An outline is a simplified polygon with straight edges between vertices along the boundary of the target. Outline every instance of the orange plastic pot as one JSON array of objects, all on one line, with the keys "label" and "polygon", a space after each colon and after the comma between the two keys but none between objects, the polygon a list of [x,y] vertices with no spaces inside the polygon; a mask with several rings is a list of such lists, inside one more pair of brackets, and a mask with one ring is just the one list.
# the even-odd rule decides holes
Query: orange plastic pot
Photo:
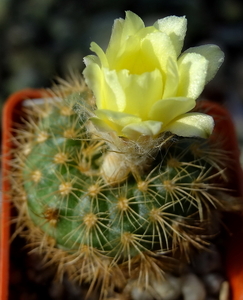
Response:
[{"label": "orange plastic pot", "polygon": [[10,255],[10,232],[11,210],[11,199],[9,195],[10,184],[8,179],[10,166],[9,165],[9,161],[11,157],[11,150],[13,146],[11,140],[11,128],[13,128],[15,122],[20,118],[18,113],[21,106],[22,101],[28,99],[41,98],[43,94],[41,90],[28,89],[15,93],[9,97],[3,109],[2,122],[2,200],[0,220],[0,300],[8,300],[9,276],[11,276],[9,271]]},{"label": "orange plastic pot", "polygon": [[[2,174],[3,182],[2,184],[3,198],[0,221],[0,300],[8,300],[9,277],[11,276],[9,269],[10,261],[10,242],[11,200],[8,193],[10,188],[9,178],[10,170],[9,161],[11,157],[11,150],[13,146],[11,140],[11,129],[15,122],[19,120],[19,112],[22,101],[28,99],[41,98],[44,91],[28,89],[13,94],[7,101],[4,107],[3,114],[3,118],[2,163]],[[215,127],[213,137],[223,134],[224,138],[222,144],[223,149],[226,150],[231,158],[232,164],[228,174],[229,180],[226,187],[234,191],[234,196],[239,196],[243,202],[243,174],[239,160],[240,152],[238,146],[235,130],[230,116],[226,109],[219,105],[208,101],[200,101],[197,110],[205,112],[213,116],[215,120]],[[225,265],[227,274],[231,289],[231,300],[243,300],[243,211],[241,215],[227,215],[225,221],[230,233],[226,242],[226,254]]]}]

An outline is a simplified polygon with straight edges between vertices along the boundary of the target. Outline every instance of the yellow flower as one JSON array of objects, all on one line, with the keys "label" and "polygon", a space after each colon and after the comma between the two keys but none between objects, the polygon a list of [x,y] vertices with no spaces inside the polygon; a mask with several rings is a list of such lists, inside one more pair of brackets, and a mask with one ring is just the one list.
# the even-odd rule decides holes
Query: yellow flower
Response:
[{"label": "yellow flower", "polygon": [[223,61],[224,56],[221,50],[216,45],[206,45],[190,48],[181,54],[187,25],[186,17],[170,16],[159,20],[152,26],[146,27],[140,17],[128,10],[125,20],[119,19],[115,20],[109,45],[105,53],[95,42],[91,43],[91,50],[97,54],[84,57],[86,67],[83,73],[87,84],[93,92],[96,99],[97,110],[95,110],[96,117],[92,118],[93,123],[102,130],[111,131],[116,131],[119,136],[124,136],[136,140],[140,135],[157,136],[160,132],[169,131],[181,136],[194,136],[207,137],[211,134],[214,124],[213,119],[205,114],[190,112],[195,106],[196,100],[201,93],[206,83],[213,78]]}]

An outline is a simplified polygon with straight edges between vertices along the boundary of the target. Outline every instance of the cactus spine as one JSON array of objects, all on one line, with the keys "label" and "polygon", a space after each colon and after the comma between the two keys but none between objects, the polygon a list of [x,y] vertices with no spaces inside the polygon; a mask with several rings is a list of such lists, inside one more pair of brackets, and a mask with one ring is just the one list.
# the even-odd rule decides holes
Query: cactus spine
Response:
[{"label": "cactus spine", "polygon": [[136,284],[148,288],[153,280],[163,279],[163,272],[173,268],[173,262],[178,259],[182,262],[189,259],[193,249],[203,248],[214,233],[212,224],[217,210],[224,210],[229,205],[218,196],[225,191],[214,183],[214,178],[223,179],[224,154],[202,139],[177,137],[167,133],[159,137],[156,141],[142,140],[132,143],[111,134],[100,133],[93,127],[88,118],[94,108],[93,99],[87,87],[76,82],[76,86],[68,86],[60,87],[52,92],[52,100],[48,99],[41,105],[33,105],[24,129],[18,129],[14,139],[17,146],[12,164],[14,171],[12,176],[14,201],[19,211],[18,225],[20,229],[25,228],[22,233],[30,242],[33,247],[43,252],[46,260],[55,263],[60,277],[65,273],[79,282],[89,282],[91,291],[96,285],[101,287],[101,297],[106,298],[113,289],[122,290],[128,280],[134,280]]}]

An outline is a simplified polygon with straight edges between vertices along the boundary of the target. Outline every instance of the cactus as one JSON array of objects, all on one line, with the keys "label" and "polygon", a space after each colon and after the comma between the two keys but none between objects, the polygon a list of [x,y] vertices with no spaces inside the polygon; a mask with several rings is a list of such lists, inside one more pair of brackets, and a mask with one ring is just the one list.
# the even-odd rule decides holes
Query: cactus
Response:
[{"label": "cactus", "polygon": [[222,194],[227,193],[219,183],[224,180],[224,170],[227,164],[227,157],[220,147],[201,138],[183,138],[167,132],[161,134],[156,140],[142,139],[134,142],[105,133],[100,134],[88,119],[95,107],[92,96],[85,84],[76,82],[76,85],[65,86],[54,89],[43,104],[33,104],[23,127],[16,130],[15,139],[16,149],[12,163],[14,172],[12,172],[13,199],[19,211],[18,226],[32,247],[42,252],[46,261],[57,265],[57,272],[60,278],[66,273],[72,278],[80,283],[90,283],[90,291],[98,285],[101,297],[107,298],[114,290],[122,290],[129,280],[148,290],[153,280],[163,280],[163,273],[170,270],[189,261],[194,250],[206,247],[212,236],[216,233],[213,225],[218,211],[228,210],[232,203],[226,201]]},{"label": "cactus", "polygon": [[22,108],[28,115],[14,132],[15,147],[11,164],[12,198],[19,212],[16,231],[26,238],[33,249],[43,254],[44,262],[57,266],[57,275],[61,278],[66,274],[75,281],[89,285],[88,297],[93,290],[99,289],[100,299],[109,299],[119,292],[131,299],[135,291],[145,291],[149,298],[161,299],[152,288],[164,280],[166,272],[177,272],[190,261],[195,251],[206,248],[218,230],[217,223],[222,211],[233,211],[239,209],[237,201],[225,187],[229,165],[228,155],[221,148],[219,137],[208,139],[213,130],[214,122],[212,117],[203,113],[192,111],[205,84],[212,79],[223,61],[224,56],[219,47],[212,45],[193,47],[181,54],[186,28],[186,18],[173,16],[158,20],[153,26],[147,27],[137,15],[128,11],[124,20],[120,19],[115,21],[110,42],[105,53],[96,43],[91,43],[91,49],[98,56],[90,55],[83,58],[86,66],[83,72],[86,85],[79,76],[68,83],[64,82],[43,94],[44,102],[40,104],[33,103],[30,108]]}]

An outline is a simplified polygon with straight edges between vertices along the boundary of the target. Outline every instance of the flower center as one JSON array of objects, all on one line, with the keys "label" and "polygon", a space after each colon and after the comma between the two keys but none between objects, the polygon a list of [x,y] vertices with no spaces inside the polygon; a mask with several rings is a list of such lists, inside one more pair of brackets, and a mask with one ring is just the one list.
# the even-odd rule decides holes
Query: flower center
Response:
[{"label": "flower center", "polygon": [[120,57],[120,58],[116,63],[115,70],[118,71],[125,69],[127,69],[128,70],[130,74],[135,74],[139,75],[147,72],[151,72],[155,70],[158,65],[156,66],[149,55],[140,50],[129,53],[126,53]]}]

